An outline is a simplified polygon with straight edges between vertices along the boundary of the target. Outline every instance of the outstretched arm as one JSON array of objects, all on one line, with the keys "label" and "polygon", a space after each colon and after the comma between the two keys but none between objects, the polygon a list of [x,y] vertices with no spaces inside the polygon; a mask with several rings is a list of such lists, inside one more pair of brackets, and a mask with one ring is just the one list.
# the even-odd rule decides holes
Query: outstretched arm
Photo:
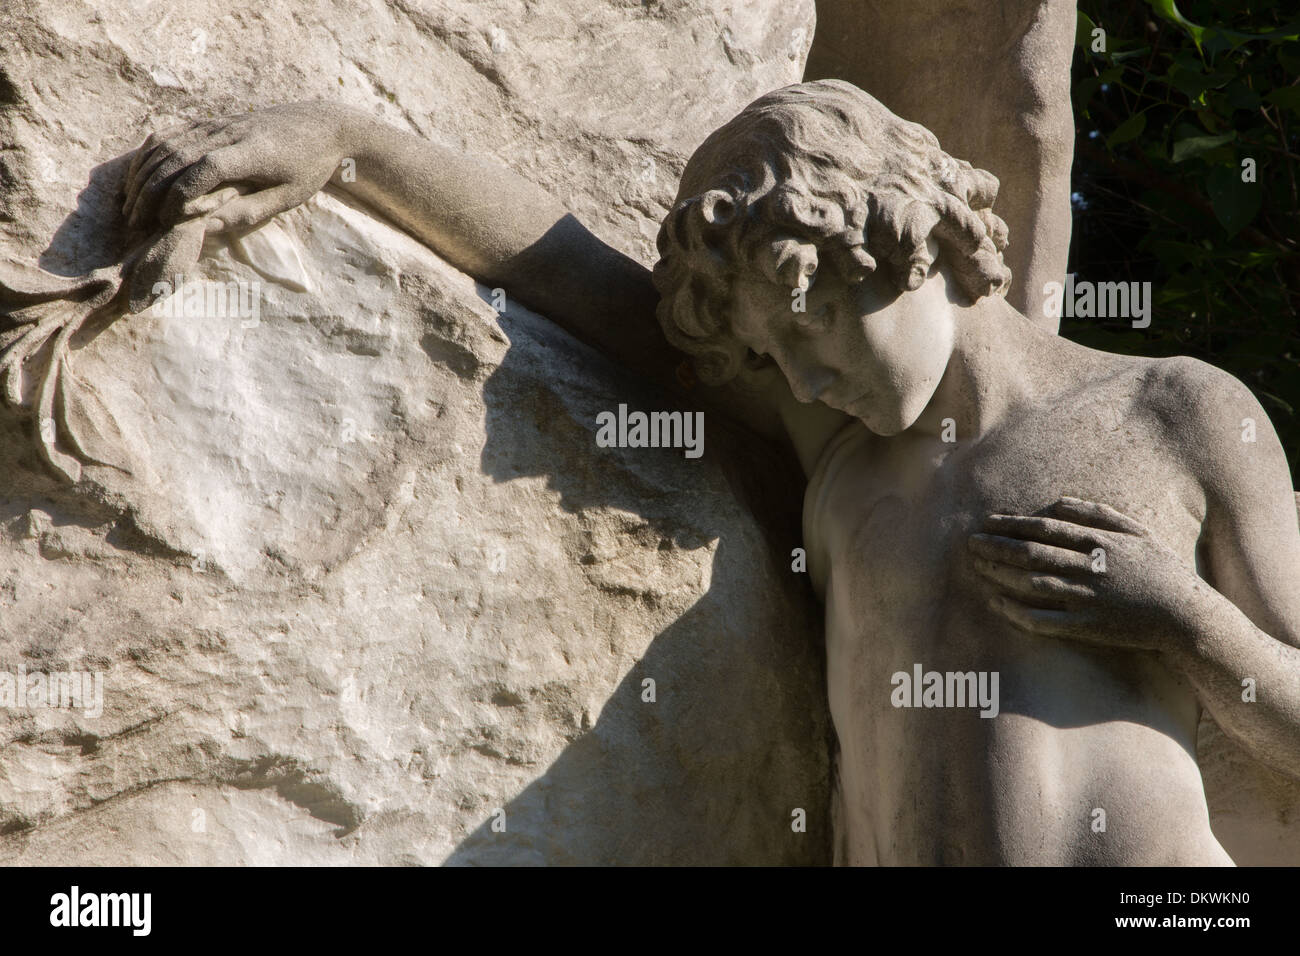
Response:
[{"label": "outstretched arm", "polygon": [[[328,184],[361,201],[406,230],[462,270],[491,285],[496,285],[626,366],[658,381],[669,381],[680,358],[663,339],[655,319],[656,294],[647,269],[598,239],[548,193],[503,167],[437,145],[383,123],[358,110],[321,103],[301,103],[174,129],[150,136],[128,170],[125,209],[132,225],[170,224],[200,213],[208,217],[210,231],[245,231],[302,202]],[[204,210],[204,199],[235,183],[250,190],[213,210]],[[340,175],[346,158],[356,178]]]},{"label": "outstretched arm", "polygon": [[415,235],[456,266],[488,284],[505,287],[522,302],[545,315],[622,364],[661,382],[669,381],[682,357],[665,342],[654,315],[658,297],[645,267],[602,242],[548,193],[505,168],[429,143],[358,112],[348,111],[342,127],[345,156],[356,159],[356,182],[345,183],[336,175],[332,182]]},{"label": "outstretched arm", "polygon": [[[624,366],[664,388],[675,389],[683,356],[666,342],[655,318],[658,296],[645,267],[602,242],[548,193],[504,167],[430,143],[355,110],[322,103],[300,103],[169,130],[149,136],[128,169],[124,209],[134,226],[166,225],[199,215],[207,217],[209,231],[243,231],[301,203],[328,184],[356,198],[406,230],[456,266],[488,285],[498,286]],[[777,438],[783,433],[773,406],[767,396],[700,387],[694,391],[697,401],[765,437]],[[244,193],[221,201],[222,187],[238,186]],[[352,159],[355,178],[342,176],[343,159]]]}]

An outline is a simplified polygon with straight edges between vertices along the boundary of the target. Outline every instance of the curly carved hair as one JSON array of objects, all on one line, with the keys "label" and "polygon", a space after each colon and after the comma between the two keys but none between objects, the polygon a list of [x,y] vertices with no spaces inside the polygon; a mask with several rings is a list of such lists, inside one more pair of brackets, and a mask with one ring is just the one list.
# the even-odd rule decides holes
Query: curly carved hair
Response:
[{"label": "curly carved hair", "polygon": [[698,376],[710,385],[726,382],[747,366],[748,349],[731,334],[728,311],[733,280],[746,269],[790,289],[808,289],[819,263],[827,259],[846,281],[857,281],[876,269],[882,259],[902,290],[914,290],[923,283],[933,262],[926,241],[932,233],[958,285],[971,300],[1005,292],[1011,276],[1000,255],[1007,242],[1007,225],[990,211],[1000,183],[993,175],[943,153],[934,135],[920,125],[900,119],[874,98],[843,80],[824,80],[785,87],[759,98],[705,140],[687,163],[675,203],[659,230],[654,282],[661,297],[657,316],[670,342],[694,357]]}]

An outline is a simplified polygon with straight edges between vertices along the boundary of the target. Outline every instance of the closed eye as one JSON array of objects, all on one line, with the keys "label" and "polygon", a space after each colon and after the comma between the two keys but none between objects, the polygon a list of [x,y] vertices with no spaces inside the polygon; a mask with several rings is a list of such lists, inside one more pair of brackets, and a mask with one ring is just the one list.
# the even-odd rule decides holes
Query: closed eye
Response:
[{"label": "closed eye", "polygon": [[824,303],[818,307],[806,313],[796,313],[796,326],[807,331],[813,331],[818,332],[823,331],[831,325],[832,311],[829,303]]}]

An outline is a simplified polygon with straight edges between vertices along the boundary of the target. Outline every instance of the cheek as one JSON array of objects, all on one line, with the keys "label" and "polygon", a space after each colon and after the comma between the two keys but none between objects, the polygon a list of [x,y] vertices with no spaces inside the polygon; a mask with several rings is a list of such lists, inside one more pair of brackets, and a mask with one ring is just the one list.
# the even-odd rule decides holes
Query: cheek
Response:
[{"label": "cheek", "polygon": [[947,366],[953,344],[954,330],[949,319],[927,319],[915,313],[899,310],[891,314],[876,314],[866,319],[864,329],[872,353],[874,369],[880,382],[885,383],[900,427],[907,427],[925,408],[938,385]]}]

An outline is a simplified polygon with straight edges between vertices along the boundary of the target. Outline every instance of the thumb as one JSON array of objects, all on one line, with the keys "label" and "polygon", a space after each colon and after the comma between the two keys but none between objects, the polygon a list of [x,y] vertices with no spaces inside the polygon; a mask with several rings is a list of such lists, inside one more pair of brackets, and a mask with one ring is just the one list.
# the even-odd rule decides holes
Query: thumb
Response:
[{"label": "thumb", "polygon": [[276,215],[294,207],[302,202],[297,190],[291,184],[283,184],[269,189],[236,197],[207,215],[206,227],[209,232],[239,232],[246,231],[261,225]]},{"label": "thumb", "polygon": [[240,196],[242,191],[238,188],[229,186],[187,201],[180,208],[180,213],[176,221],[182,221],[206,215],[224,206]]}]

